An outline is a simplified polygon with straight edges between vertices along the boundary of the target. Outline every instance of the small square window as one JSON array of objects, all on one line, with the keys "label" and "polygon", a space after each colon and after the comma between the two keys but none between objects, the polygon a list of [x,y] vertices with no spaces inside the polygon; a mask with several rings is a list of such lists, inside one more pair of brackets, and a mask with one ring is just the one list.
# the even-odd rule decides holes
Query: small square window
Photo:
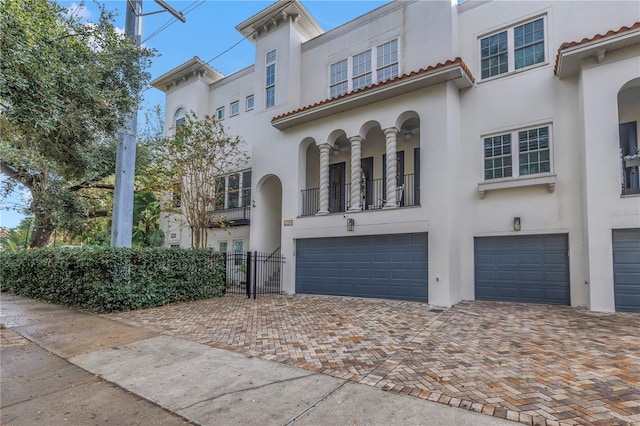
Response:
[{"label": "small square window", "polygon": [[246,97],[246,111],[249,111],[254,109],[254,95],[250,95]]},{"label": "small square window", "polygon": [[217,120],[223,120],[225,117],[225,108],[223,107],[221,107],[217,109],[216,116]]},{"label": "small square window", "polygon": [[230,115],[233,116],[238,115],[239,113],[239,101],[235,101],[230,104]]}]

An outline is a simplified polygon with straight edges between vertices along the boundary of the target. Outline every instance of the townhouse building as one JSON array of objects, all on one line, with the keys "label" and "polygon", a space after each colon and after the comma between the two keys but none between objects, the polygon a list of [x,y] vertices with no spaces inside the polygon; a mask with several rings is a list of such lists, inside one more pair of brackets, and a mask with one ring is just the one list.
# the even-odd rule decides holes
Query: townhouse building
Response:
[{"label": "townhouse building", "polygon": [[[578,1],[394,1],[325,33],[299,0],[278,1],[235,27],[255,45],[255,64],[225,77],[196,57],[154,80],[153,85],[166,93],[166,132],[172,132],[186,112],[217,116],[231,133],[247,142],[251,161],[246,169],[225,177],[225,204],[211,215],[224,215],[234,221],[227,230],[211,228],[209,241],[221,250],[281,252],[287,260],[281,272],[286,292],[415,300],[448,307],[461,300],[490,300],[586,306],[595,311],[640,311],[640,203],[638,131],[640,116],[640,9],[635,1],[582,2]],[[190,233],[171,220],[163,220],[168,245],[190,246]]]}]

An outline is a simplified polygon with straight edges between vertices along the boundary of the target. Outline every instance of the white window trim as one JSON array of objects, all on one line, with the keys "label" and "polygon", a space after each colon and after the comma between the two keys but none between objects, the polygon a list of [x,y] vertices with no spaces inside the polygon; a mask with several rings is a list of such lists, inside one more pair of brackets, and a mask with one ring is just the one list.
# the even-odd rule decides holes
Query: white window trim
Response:
[{"label": "white window trim", "polygon": [[366,49],[357,51],[355,53],[337,60],[333,60],[327,67],[327,98],[331,98],[331,87],[333,86],[331,83],[331,66],[347,59],[347,90],[345,94],[353,91],[353,79],[362,76],[366,74],[353,75],[353,57],[367,51],[371,51],[371,68],[369,72],[371,75],[371,86],[382,82],[377,80],[377,73],[378,69],[377,58],[377,48],[392,41],[397,40],[397,55],[398,73],[396,77],[402,76],[402,45],[400,35],[382,42],[376,44]]},{"label": "white window trim", "polygon": [[[271,49],[265,53],[265,81],[264,79],[265,87],[264,91],[265,97],[265,109],[275,108],[276,104],[277,70],[278,50],[276,49]],[[270,65],[274,65],[274,81],[272,85],[267,86],[266,82],[267,70]],[[273,105],[267,105],[268,98],[267,97],[267,93],[270,88],[274,88],[274,98]],[[268,54],[275,51],[275,60],[271,62],[267,62],[267,58]]]},{"label": "white window trim", "polygon": [[[556,179],[554,160],[554,148],[553,123],[546,121],[517,128],[511,128],[482,135],[480,139],[480,144],[482,153],[481,158],[481,167],[483,179],[478,185],[478,191],[481,199],[485,198],[487,192],[496,190],[532,186],[546,186],[549,193],[553,193],[555,189]],[[549,137],[549,172],[544,172],[525,175],[519,175],[519,149],[518,132],[541,128],[548,127]],[[484,179],[485,168],[484,141],[487,138],[507,134],[511,134],[512,176],[492,179]]]},{"label": "white window trim", "polygon": [[[245,97],[245,111],[250,111],[254,109],[255,107],[255,98],[253,94],[252,94]],[[248,104],[249,97],[253,99],[253,106],[249,107]]]},{"label": "white window trim", "polygon": [[[216,109],[216,120],[220,121],[225,119],[225,107],[223,106]],[[222,117],[220,117],[220,112],[222,112]]]},{"label": "white window trim", "polygon": [[[337,97],[347,93],[350,91],[349,73],[349,67],[351,66],[351,62],[349,58],[345,58],[345,59],[339,60],[329,65],[329,97]],[[332,84],[331,81],[331,67],[345,61],[346,60],[346,66],[347,74],[345,79]],[[347,84],[347,89],[342,93],[331,96],[331,89],[336,86],[341,85],[346,82]]]},{"label": "white window trim", "polygon": [[[235,100],[230,103],[230,117],[236,116],[240,114],[239,100]],[[237,112],[233,113],[233,108],[234,104],[237,105]]]},{"label": "white window trim", "polygon": [[[478,63],[477,75],[479,76],[478,83],[486,82],[510,76],[537,68],[550,65],[550,47],[551,43],[549,37],[549,26],[550,22],[547,12],[531,16],[523,20],[519,20],[486,33],[481,34],[477,38],[476,45],[477,65]],[[543,18],[544,44],[544,49],[545,59],[541,62],[517,69],[515,69],[515,55],[514,28],[537,20]],[[507,43],[508,69],[506,72],[485,78],[482,78],[482,63],[481,40],[505,31],[507,31]]]}]

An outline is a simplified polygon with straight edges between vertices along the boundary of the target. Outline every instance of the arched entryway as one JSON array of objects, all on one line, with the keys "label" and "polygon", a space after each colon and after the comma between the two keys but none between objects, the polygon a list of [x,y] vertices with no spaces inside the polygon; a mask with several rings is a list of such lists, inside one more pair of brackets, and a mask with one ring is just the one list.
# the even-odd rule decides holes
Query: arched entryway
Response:
[{"label": "arched entryway", "polygon": [[251,245],[253,250],[271,253],[277,251],[281,246],[282,206],[282,184],[279,178],[274,175],[266,175],[258,181],[254,198],[256,204],[252,209],[252,230]]}]

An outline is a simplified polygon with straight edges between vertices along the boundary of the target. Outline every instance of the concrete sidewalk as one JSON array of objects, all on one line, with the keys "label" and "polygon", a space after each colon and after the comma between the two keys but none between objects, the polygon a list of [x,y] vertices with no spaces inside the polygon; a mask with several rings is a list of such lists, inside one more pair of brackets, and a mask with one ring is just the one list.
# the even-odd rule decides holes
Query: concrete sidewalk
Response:
[{"label": "concrete sidewalk", "polygon": [[[185,424],[185,419],[196,424],[285,424],[395,424],[454,425],[508,425],[512,422],[407,396],[386,392],[375,388],[265,360],[255,358],[182,339],[167,336],[84,312],[9,295],[1,294],[0,323],[11,329],[3,331],[1,424],[138,424]],[[14,331],[34,343],[7,346],[5,340],[15,339]],[[62,390],[69,393],[68,398],[50,396]],[[90,383],[102,386],[104,393],[91,388]],[[101,402],[104,406],[89,413],[88,406],[97,407]],[[43,363],[43,354],[51,358]]]}]

